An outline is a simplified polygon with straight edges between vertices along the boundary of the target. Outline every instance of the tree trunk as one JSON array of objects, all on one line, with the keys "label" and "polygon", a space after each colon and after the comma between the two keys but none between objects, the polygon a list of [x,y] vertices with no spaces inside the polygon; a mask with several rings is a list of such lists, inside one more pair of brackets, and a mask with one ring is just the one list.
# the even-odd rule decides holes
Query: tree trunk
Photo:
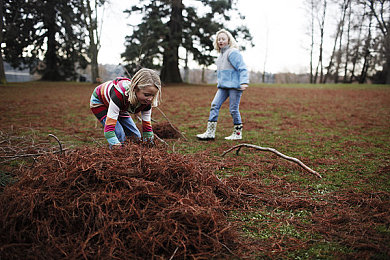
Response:
[{"label": "tree trunk", "polygon": [[322,83],[323,83],[323,51],[324,33],[324,29],[326,13],[326,8],[327,4],[326,0],[324,0],[323,7],[323,12],[320,24],[320,37],[319,56],[319,60],[316,69],[315,77],[314,78],[315,82],[317,82],[318,74],[318,69],[320,69],[320,77],[319,82]]},{"label": "tree trunk", "polygon": [[348,17],[347,35],[347,42],[346,46],[345,57],[344,72],[343,83],[347,83],[347,79],[348,69],[349,58],[350,54],[349,53],[350,39],[351,21],[352,10],[351,5],[351,1],[349,1],[349,3],[348,10],[349,8]]},{"label": "tree trunk", "polygon": [[185,63],[184,72],[184,81],[185,83],[189,83],[189,74],[188,59],[189,59],[188,50],[186,49]]},{"label": "tree trunk", "polygon": [[202,70],[201,81],[203,84],[207,83],[205,79],[205,68],[203,65]]},{"label": "tree trunk", "polygon": [[370,54],[371,36],[372,18],[372,13],[370,13],[369,18],[368,36],[367,37],[365,42],[364,53],[364,61],[360,76],[359,77],[359,83],[361,84],[366,82],[368,67],[369,67],[371,52]]},{"label": "tree trunk", "polygon": [[333,67],[333,60],[335,55],[335,51],[340,31],[340,24],[339,24],[335,38],[331,55],[329,63],[327,67],[327,72],[325,76],[324,77],[324,81],[323,79],[322,83],[326,83],[328,77],[330,76],[332,67]]},{"label": "tree trunk", "polygon": [[[334,64],[333,60],[336,55],[336,66],[334,76],[334,82],[338,84],[338,71],[340,66],[341,58],[341,50],[342,40],[343,30],[346,12],[347,1],[344,1],[342,5],[342,16],[339,21],[335,38],[332,52],[328,67],[327,68],[327,74],[325,75],[324,82],[325,83],[330,75],[331,75],[332,68]],[[339,48],[337,52],[336,51],[337,41],[339,41]]]},{"label": "tree trunk", "polygon": [[[313,69],[313,61],[314,43],[314,2],[315,1],[311,0],[311,36],[310,57],[310,83],[315,83],[317,82],[314,82]],[[264,78],[264,75],[263,76]],[[264,83],[264,80],[263,81]]]},{"label": "tree trunk", "polygon": [[182,29],[182,13],[183,7],[182,0],[171,0],[171,15],[169,23],[169,35],[167,35],[167,42],[172,43],[168,45],[164,51],[163,60],[163,65],[160,76],[162,81],[166,83],[181,83],[182,81],[179,68],[179,56],[178,51],[181,43]]},{"label": "tree trunk", "polygon": [[357,37],[358,36],[354,50],[354,54],[351,60],[352,60],[352,67],[351,71],[350,82],[353,82],[357,77],[355,76],[356,64],[357,64],[360,57],[360,51],[362,34],[363,26],[363,21],[365,21],[366,13],[366,5],[363,1],[364,6],[363,7],[363,16],[361,19],[362,22],[360,24],[358,33]]},{"label": "tree trunk", "polygon": [[345,0],[342,6],[342,15],[339,41],[339,45],[337,54],[336,59],[336,65],[334,78],[334,82],[337,83],[339,82],[339,70],[341,65],[342,51],[342,42],[344,30],[345,19],[349,4],[350,0]]},{"label": "tree trunk", "polygon": [[[88,29],[90,42],[89,51],[90,56],[91,60],[91,79],[93,83],[97,83],[98,81],[99,76],[98,59],[98,54],[99,36],[97,30],[97,17],[92,18],[92,11],[90,3],[90,0],[87,0],[86,3],[87,11],[87,15],[89,20],[89,24],[86,20],[86,25]],[[95,10],[97,13],[97,3],[95,3]],[[95,37],[95,33],[96,35],[96,40]]]},{"label": "tree trunk", "polygon": [[53,27],[47,27],[48,29],[48,40],[47,44],[48,48],[46,53],[45,56],[45,65],[46,65],[42,78],[42,80],[55,81],[63,80],[60,75],[59,73],[58,58],[56,53],[57,45],[55,38],[56,31],[55,31]]},{"label": "tree trunk", "polygon": [[[384,11],[389,9],[385,6],[387,1],[380,1],[368,0],[369,6],[370,9],[372,14],[375,18],[378,24],[378,26],[383,35],[383,40],[385,60],[382,72],[384,75],[385,84],[390,84],[390,37],[389,33],[390,29],[390,18],[389,16],[387,21],[385,21],[386,13],[385,15]],[[375,5],[379,3],[380,5],[380,13],[378,14],[375,8]]]},{"label": "tree trunk", "polygon": [[3,43],[3,29],[4,25],[3,12],[3,0],[1,0],[0,3],[0,84],[3,84],[7,83],[5,75],[4,65],[3,60],[3,52],[1,46],[2,41]]},{"label": "tree trunk", "polygon": [[57,27],[56,22],[57,16],[54,5],[56,4],[49,1],[47,5],[47,12],[44,18],[45,28],[47,28],[47,34],[46,32],[47,40],[47,51],[45,55],[45,64],[46,66],[43,73],[42,80],[52,81],[56,81],[65,80],[63,76],[60,75],[59,70],[59,61],[57,55],[57,43],[56,39]]},{"label": "tree trunk", "polygon": [[387,19],[389,19],[387,23],[387,27],[385,31],[384,40],[385,58],[385,64],[384,62],[382,73],[384,73],[385,81],[384,83],[386,84],[390,84],[390,33],[389,35],[390,27],[390,17]]},{"label": "tree trunk", "polygon": [[386,79],[385,84],[390,84],[390,59],[388,54],[387,57],[388,55],[387,60],[387,61],[383,68],[383,72],[386,73]]},{"label": "tree trunk", "polygon": [[[385,84],[390,84],[390,38],[389,29],[388,27],[387,34],[385,40],[385,49],[386,61],[383,67],[383,72],[385,75]],[[390,17],[389,19],[388,26],[390,27]]]},{"label": "tree trunk", "polygon": [[267,60],[268,54],[268,50],[269,34],[269,29],[267,24],[266,37],[266,41],[265,54],[263,66],[262,83],[265,83],[266,67]]}]

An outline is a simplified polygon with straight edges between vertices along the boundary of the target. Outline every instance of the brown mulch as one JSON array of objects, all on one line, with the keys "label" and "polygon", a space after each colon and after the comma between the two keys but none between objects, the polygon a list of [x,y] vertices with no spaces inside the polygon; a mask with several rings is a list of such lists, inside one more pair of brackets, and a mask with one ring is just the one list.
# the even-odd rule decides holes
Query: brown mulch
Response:
[{"label": "brown mulch", "polygon": [[48,155],[40,158],[33,167],[20,171],[18,183],[6,187],[0,198],[0,235],[2,243],[0,247],[0,259],[30,256],[34,258],[117,258],[124,259],[189,258],[202,258],[221,257],[240,253],[240,242],[234,226],[228,222],[223,209],[224,202],[234,202],[237,198],[216,176],[206,171],[184,156],[169,154],[157,148],[150,148],[136,144],[128,144],[121,149],[115,150],[86,148],[70,152],[63,156],[57,155]]},{"label": "brown mulch", "polygon": [[170,123],[166,122],[161,122],[163,123],[157,123],[153,124],[153,132],[163,139],[177,139],[181,137],[181,134],[175,129],[179,129],[176,127],[174,128]]}]

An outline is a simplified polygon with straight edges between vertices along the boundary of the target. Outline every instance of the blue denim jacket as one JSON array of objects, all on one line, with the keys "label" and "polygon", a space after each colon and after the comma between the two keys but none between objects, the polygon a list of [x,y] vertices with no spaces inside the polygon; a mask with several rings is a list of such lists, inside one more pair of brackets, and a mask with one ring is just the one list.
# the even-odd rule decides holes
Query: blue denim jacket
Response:
[{"label": "blue denim jacket", "polygon": [[217,88],[240,88],[240,84],[248,84],[249,80],[247,68],[240,53],[238,49],[229,47],[230,46],[226,46],[221,49],[221,53],[216,62],[217,68],[217,77],[218,81]]}]

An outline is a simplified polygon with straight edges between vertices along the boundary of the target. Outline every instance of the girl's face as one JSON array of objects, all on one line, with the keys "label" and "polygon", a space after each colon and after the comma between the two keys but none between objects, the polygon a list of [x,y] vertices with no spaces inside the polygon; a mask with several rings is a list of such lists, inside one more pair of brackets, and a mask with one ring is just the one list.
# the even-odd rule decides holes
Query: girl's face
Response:
[{"label": "girl's face", "polygon": [[219,33],[217,37],[217,42],[220,49],[221,49],[226,46],[228,45],[229,41],[228,37],[226,33]]},{"label": "girl's face", "polygon": [[157,87],[153,86],[155,85],[151,85],[141,89],[136,88],[135,93],[137,98],[139,102],[140,103],[144,105],[146,104],[147,105],[151,104],[153,99],[156,95],[158,91]]}]

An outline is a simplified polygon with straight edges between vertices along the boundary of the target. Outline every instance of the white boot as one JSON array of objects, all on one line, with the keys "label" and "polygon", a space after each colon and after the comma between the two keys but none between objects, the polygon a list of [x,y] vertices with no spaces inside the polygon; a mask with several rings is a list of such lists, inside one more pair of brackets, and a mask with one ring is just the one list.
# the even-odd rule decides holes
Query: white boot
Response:
[{"label": "white boot", "polygon": [[231,135],[227,137],[224,138],[227,140],[241,140],[242,138],[242,131],[243,125],[241,124],[239,125],[234,125],[234,130],[232,134],[233,135]]},{"label": "white boot", "polygon": [[211,140],[215,139],[215,134],[217,123],[218,122],[211,122],[209,121],[207,125],[207,129],[205,133],[196,135],[198,136],[196,137],[201,140]]}]

